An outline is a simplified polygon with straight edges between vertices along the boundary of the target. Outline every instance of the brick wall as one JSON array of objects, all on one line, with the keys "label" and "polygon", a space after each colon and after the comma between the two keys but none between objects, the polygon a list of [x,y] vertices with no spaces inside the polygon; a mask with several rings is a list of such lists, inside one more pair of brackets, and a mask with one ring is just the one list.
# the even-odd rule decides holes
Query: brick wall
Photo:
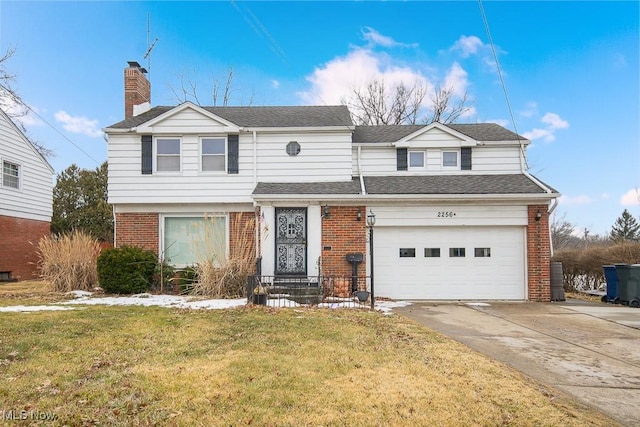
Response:
[{"label": "brick wall", "polygon": [[[546,205],[529,205],[528,210],[527,244],[528,290],[528,299],[531,301],[541,301],[546,302],[550,301],[551,296],[550,287],[550,251],[549,224],[549,217]],[[543,217],[536,221],[536,216],[539,211]]]},{"label": "brick wall", "polygon": [[159,215],[156,213],[116,213],[115,240],[115,246],[120,247],[125,245],[130,246],[135,246],[154,251],[157,255],[158,251],[159,235]]},{"label": "brick wall", "polygon": [[[343,275],[350,276],[352,272],[352,265],[344,259],[347,253],[362,252],[365,256],[365,261],[358,266],[358,275],[364,277],[366,273],[367,236],[366,217],[366,211],[364,206],[329,206],[329,218],[322,218],[322,263],[323,275]],[[361,212],[361,221],[357,220],[357,212]]]},{"label": "brick wall", "polygon": [[0,271],[11,271],[11,277],[21,280],[28,280],[37,278],[38,274],[37,261],[38,263],[37,246],[40,239],[50,234],[50,222],[25,219],[5,216],[0,216],[0,234],[1,238],[0,247]]}]

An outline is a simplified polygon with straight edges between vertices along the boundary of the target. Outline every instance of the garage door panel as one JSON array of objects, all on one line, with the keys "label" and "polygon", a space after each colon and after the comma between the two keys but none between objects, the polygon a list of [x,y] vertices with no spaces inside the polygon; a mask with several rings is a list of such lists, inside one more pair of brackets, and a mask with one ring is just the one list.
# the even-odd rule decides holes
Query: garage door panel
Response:
[{"label": "garage door panel", "polygon": [[[376,265],[375,277],[376,295],[399,299],[525,299],[524,270],[524,228],[517,227],[378,227],[374,237]],[[424,248],[440,248],[440,257],[425,257]],[[475,248],[490,248],[490,257],[475,257]],[[465,257],[450,257],[450,248],[464,248]],[[415,257],[400,257],[400,248],[415,249]]]}]

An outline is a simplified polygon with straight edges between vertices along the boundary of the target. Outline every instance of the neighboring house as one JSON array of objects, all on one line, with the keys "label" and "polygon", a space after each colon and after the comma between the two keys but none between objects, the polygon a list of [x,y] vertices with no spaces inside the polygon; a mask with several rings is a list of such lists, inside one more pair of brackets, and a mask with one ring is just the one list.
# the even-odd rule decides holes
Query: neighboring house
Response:
[{"label": "neighboring house", "polygon": [[37,250],[39,239],[50,234],[50,224],[52,213],[53,176],[54,170],[23,133],[4,112],[0,111],[0,273],[0,281],[33,279],[37,277]]},{"label": "neighboring house", "polygon": [[[288,276],[352,275],[352,266],[346,259],[347,253],[364,253],[365,262],[360,265],[360,274],[370,274],[367,214],[374,212],[374,265],[376,296],[403,299],[461,299],[550,300],[550,262],[549,213],[554,207],[558,192],[527,173],[525,159],[526,139],[496,124],[354,126],[346,106],[250,107],[200,107],[187,102],[174,107],[125,106],[126,119],[108,127],[109,201],[115,207],[115,246],[128,244],[146,247],[181,266],[194,262],[190,241],[202,239],[204,218],[214,218],[213,232],[219,235],[219,252],[234,253],[237,218],[258,218],[255,234],[261,257],[262,275]],[[125,70],[125,87],[146,88],[144,70],[135,62]],[[125,89],[125,103],[149,100],[148,91],[132,95]],[[138,84],[130,79],[144,79]]]}]

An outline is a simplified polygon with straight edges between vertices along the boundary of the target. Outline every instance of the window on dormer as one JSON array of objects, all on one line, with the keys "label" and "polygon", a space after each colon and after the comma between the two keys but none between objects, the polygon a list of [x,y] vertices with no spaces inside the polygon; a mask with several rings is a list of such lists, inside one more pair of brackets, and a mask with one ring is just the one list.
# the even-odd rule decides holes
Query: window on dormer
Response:
[{"label": "window on dormer", "polygon": [[409,170],[416,169],[425,169],[425,151],[409,151],[408,156],[409,154]]},{"label": "window on dormer", "polygon": [[459,151],[442,151],[442,167],[445,168],[451,168],[449,169],[459,168]]},{"label": "window on dormer", "polygon": [[180,144],[181,142],[179,138],[156,138],[156,171],[161,172],[179,172],[181,169],[181,153]]},{"label": "window on dormer", "polygon": [[222,137],[207,137],[201,139],[201,170],[204,172],[222,172],[226,171],[226,139]]}]

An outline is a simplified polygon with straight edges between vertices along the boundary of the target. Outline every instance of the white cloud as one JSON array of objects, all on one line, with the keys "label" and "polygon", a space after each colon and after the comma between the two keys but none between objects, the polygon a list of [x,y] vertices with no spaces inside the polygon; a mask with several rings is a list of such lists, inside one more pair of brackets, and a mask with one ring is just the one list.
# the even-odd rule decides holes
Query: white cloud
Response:
[{"label": "white cloud", "polygon": [[474,36],[466,36],[464,35],[460,37],[450,49],[450,51],[459,51],[461,56],[465,58],[469,57],[470,55],[478,53],[478,51],[484,44],[478,37]]},{"label": "white cloud", "polygon": [[54,116],[57,121],[63,124],[64,129],[70,132],[85,135],[94,138],[103,136],[103,132],[99,129],[98,120],[91,120],[81,116],[72,116],[62,110],[57,112],[56,112]]},{"label": "white cloud", "polygon": [[33,111],[37,112],[38,110],[34,107],[27,108],[26,106],[16,101],[13,97],[9,96],[2,92],[0,95],[0,108],[16,123],[25,127],[43,125],[43,122],[37,118]]},{"label": "white cloud", "polygon": [[571,196],[566,196],[564,195],[559,198],[558,202],[561,204],[570,205],[582,205],[592,203],[594,200],[589,196],[585,195]]},{"label": "white cloud", "polygon": [[401,83],[413,85],[416,81],[426,83],[426,79],[420,72],[407,67],[395,66],[388,64],[389,60],[385,55],[378,54],[368,49],[355,48],[345,56],[334,58],[317,69],[306,79],[312,84],[312,89],[298,94],[304,101],[310,104],[339,104],[345,96],[352,93],[354,89],[361,87],[373,79],[384,80],[385,84],[392,86]]},{"label": "white cloud", "polygon": [[364,40],[368,42],[370,46],[397,47],[395,46],[406,47],[416,47],[419,45],[416,43],[403,43],[399,42],[388,36],[383,35],[376,30],[372,28],[367,26],[361,30]]},{"label": "white cloud", "polygon": [[620,203],[624,206],[640,206],[640,191],[637,187],[633,189],[631,189],[621,196]]},{"label": "white cloud", "polygon": [[569,127],[569,123],[565,120],[561,119],[560,116],[554,113],[550,113],[548,112],[542,117],[541,121],[549,126],[553,130],[560,129],[564,129]]},{"label": "white cloud", "polygon": [[444,87],[453,89],[453,93],[455,96],[462,97],[467,90],[468,84],[468,73],[455,61],[449,70],[445,78]]},{"label": "white cloud", "polygon": [[532,141],[540,138],[546,142],[551,142],[555,140],[555,131],[559,129],[565,129],[569,127],[569,122],[563,119],[556,113],[547,112],[541,119],[541,122],[547,126],[543,129],[539,128],[534,128],[533,130],[523,133],[524,137]]}]

